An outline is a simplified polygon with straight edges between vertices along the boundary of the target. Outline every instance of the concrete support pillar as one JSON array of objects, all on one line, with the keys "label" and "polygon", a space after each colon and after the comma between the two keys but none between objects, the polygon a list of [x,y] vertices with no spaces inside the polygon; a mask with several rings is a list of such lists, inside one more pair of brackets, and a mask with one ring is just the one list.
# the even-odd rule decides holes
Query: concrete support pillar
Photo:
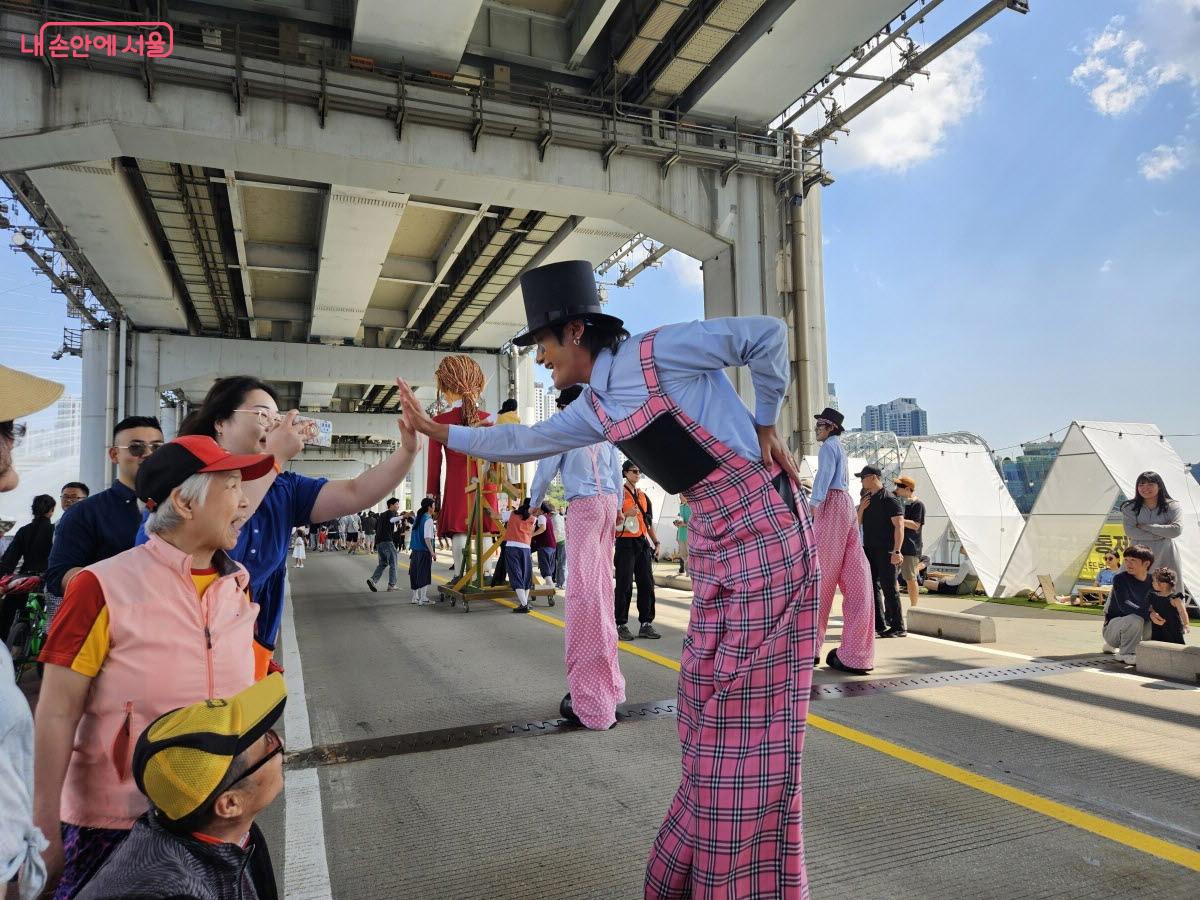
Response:
[{"label": "concrete support pillar", "polygon": [[[522,423],[529,424],[536,422],[536,411],[534,405],[534,391],[533,386],[537,375],[535,362],[533,353],[522,353],[516,362],[517,370],[516,382],[517,386],[518,411]],[[550,381],[549,373],[543,372],[546,382]]]},{"label": "concrete support pillar", "polygon": [[815,183],[805,194],[801,177],[793,179],[788,250],[791,265],[792,299],[789,326],[792,338],[793,380],[790,399],[795,413],[791,444],[802,455],[816,454],[818,447],[813,426],[813,418],[828,402],[828,370],[824,308],[821,212],[821,186]]},{"label": "concrete support pillar", "polygon": [[133,364],[129,381],[129,399],[127,405],[128,415],[151,416],[160,416],[160,391],[158,383],[159,357],[160,344],[158,335],[140,333],[133,335],[133,347],[131,355]]},{"label": "concrete support pillar", "polygon": [[159,418],[162,428],[165,440],[170,441],[177,435],[182,411],[180,406],[165,406],[160,409],[159,414]]},{"label": "concrete support pillar", "polygon": [[80,479],[96,492],[111,482],[111,467],[107,462],[106,452],[110,434],[106,417],[108,345],[107,331],[85,330],[82,334],[82,399],[80,458]]},{"label": "concrete support pillar", "polygon": [[[714,206],[714,226],[721,236],[732,242],[732,246],[703,262],[705,318],[763,315],[781,317],[787,312],[776,279],[776,258],[782,239],[778,200],[769,181],[734,174],[724,188],[716,189]],[[752,383],[748,370],[738,369],[729,373],[742,399],[753,410],[754,400]]]}]

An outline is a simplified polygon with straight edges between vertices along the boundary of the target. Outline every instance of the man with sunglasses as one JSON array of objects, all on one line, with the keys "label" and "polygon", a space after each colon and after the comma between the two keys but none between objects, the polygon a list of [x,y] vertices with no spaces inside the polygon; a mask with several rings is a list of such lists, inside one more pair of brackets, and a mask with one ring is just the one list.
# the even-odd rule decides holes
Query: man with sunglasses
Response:
[{"label": "man with sunglasses", "polygon": [[275,898],[277,891],[266,841],[254,819],[275,800],[283,786],[282,758],[283,743],[273,728],[287,702],[283,675],[275,673],[227,700],[199,703],[161,715],[140,735],[133,757],[133,777],[151,807],[135,824],[130,835],[77,897],[81,900],[103,900],[131,897],[208,897]]},{"label": "man with sunglasses", "polygon": [[163,444],[163,435],[158,419],[151,417],[133,416],[123,420],[114,427],[112,445],[107,452],[109,461],[116,465],[117,477],[110,488],[89,496],[65,510],[57,526],[45,577],[46,590],[55,598],[62,597],[70,581],[85,567],[109,558],[133,547],[141,519],[134,488],[137,472],[144,461]]}]

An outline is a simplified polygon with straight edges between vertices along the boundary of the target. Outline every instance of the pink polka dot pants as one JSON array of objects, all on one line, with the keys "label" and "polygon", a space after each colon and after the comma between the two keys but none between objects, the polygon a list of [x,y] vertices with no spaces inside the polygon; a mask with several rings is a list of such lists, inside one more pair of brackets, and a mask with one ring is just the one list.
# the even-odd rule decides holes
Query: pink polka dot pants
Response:
[{"label": "pink polka dot pants", "polygon": [[614,588],[612,564],[615,534],[613,525],[619,505],[616,496],[606,494],[570,500],[567,516],[567,574],[565,617],[565,653],[567,677],[574,712],[588,729],[605,730],[615,723],[616,706],[625,700],[625,684],[618,662],[618,641],[612,607]]},{"label": "pink polka dot pants", "polygon": [[814,526],[817,538],[818,560],[821,572],[817,648],[823,645],[835,592],[841,587],[843,616],[842,639],[837,654],[841,661],[854,668],[872,669],[875,641],[873,595],[870,572],[859,532],[855,505],[847,493],[840,490],[830,490],[825,499],[814,510]]}]

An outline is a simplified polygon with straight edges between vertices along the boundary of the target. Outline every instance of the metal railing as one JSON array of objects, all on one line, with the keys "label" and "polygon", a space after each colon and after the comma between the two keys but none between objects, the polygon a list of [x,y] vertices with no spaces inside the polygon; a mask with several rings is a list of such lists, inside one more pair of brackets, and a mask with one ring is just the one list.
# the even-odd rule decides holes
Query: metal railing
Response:
[{"label": "metal railing", "polygon": [[[150,102],[159,83],[173,83],[231,94],[231,110],[239,115],[248,99],[276,99],[312,107],[324,128],[330,113],[347,112],[392,120],[399,141],[410,123],[452,128],[470,133],[473,150],[487,134],[535,142],[541,159],[552,145],[595,150],[607,167],[615,156],[626,155],[658,161],[662,178],[677,164],[719,170],[724,178],[735,172],[780,179],[799,170],[801,155],[790,131],[678,117],[671,111],[621,102],[618,98],[570,93],[560,88],[459,73],[442,75],[366,63],[339,46],[286,47],[264,30],[224,24],[205,26],[184,22],[175,30],[175,47],[170,57],[152,60],[136,56],[41,59],[55,85],[58,70],[80,69],[121,74],[144,81]],[[128,10],[102,3],[46,2],[37,5],[1,0],[0,55],[33,60],[20,52],[20,38],[45,21],[110,21],[128,16]]]}]

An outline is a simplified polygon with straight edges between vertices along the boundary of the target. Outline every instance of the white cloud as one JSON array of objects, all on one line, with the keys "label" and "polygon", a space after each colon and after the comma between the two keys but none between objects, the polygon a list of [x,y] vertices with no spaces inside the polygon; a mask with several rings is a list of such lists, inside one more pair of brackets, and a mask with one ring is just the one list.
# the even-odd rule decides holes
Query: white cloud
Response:
[{"label": "white cloud", "polygon": [[1133,25],[1127,26],[1124,16],[1113,17],[1102,32],[1091,41],[1081,61],[1072,72],[1070,81],[1086,91],[1094,108],[1105,116],[1120,116],[1132,110],[1161,86],[1189,79],[1194,86],[1200,85],[1200,55],[1185,41],[1179,42],[1171,32],[1190,33],[1200,42],[1200,0],[1142,0],[1141,14]]},{"label": "white cloud", "polygon": [[663,259],[664,267],[684,288],[703,288],[703,274],[700,262],[676,250],[671,250]]},{"label": "white cloud", "polygon": [[[950,129],[976,110],[984,97],[983,67],[978,54],[990,41],[986,35],[976,32],[946,53],[930,69],[930,77],[914,76],[912,90],[899,86],[889,95],[848,124],[850,135],[841,135],[837,144],[827,146],[825,152],[833,167],[842,169],[875,168],[897,172],[904,171],[933,157],[942,149]],[[892,66],[887,54],[881,54],[863,70],[866,74],[891,75]]]},{"label": "white cloud", "polygon": [[1105,274],[1111,272],[1113,265],[1113,259],[1106,259],[1101,266],[1099,270],[1100,273]]},{"label": "white cloud", "polygon": [[[1132,22],[1121,16],[1112,17],[1101,33],[1090,39],[1081,62],[1072,70],[1071,82],[1086,91],[1091,104],[1101,115],[1112,117],[1123,116],[1136,110],[1160,89],[1170,84],[1185,84],[1192,88],[1191,115],[1195,117],[1200,99],[1200,0],[1140,0]],[[1182,132],[1173,144],[1161,144],[1137,157],[1139,171],[1146,180],[1166,180],[1189,165],[1194,155],[1194,143],[1187,137],[1188,125],[1184,124]]]},{"label": "white cloud", "polygon": [[1189,147],[1181,140],[1173,145],[1159,145],[1152,150],[1139,156],[1138,160],[1140,173],[1147,180],[1164,180],[1187,167],[1189,160]]}]

